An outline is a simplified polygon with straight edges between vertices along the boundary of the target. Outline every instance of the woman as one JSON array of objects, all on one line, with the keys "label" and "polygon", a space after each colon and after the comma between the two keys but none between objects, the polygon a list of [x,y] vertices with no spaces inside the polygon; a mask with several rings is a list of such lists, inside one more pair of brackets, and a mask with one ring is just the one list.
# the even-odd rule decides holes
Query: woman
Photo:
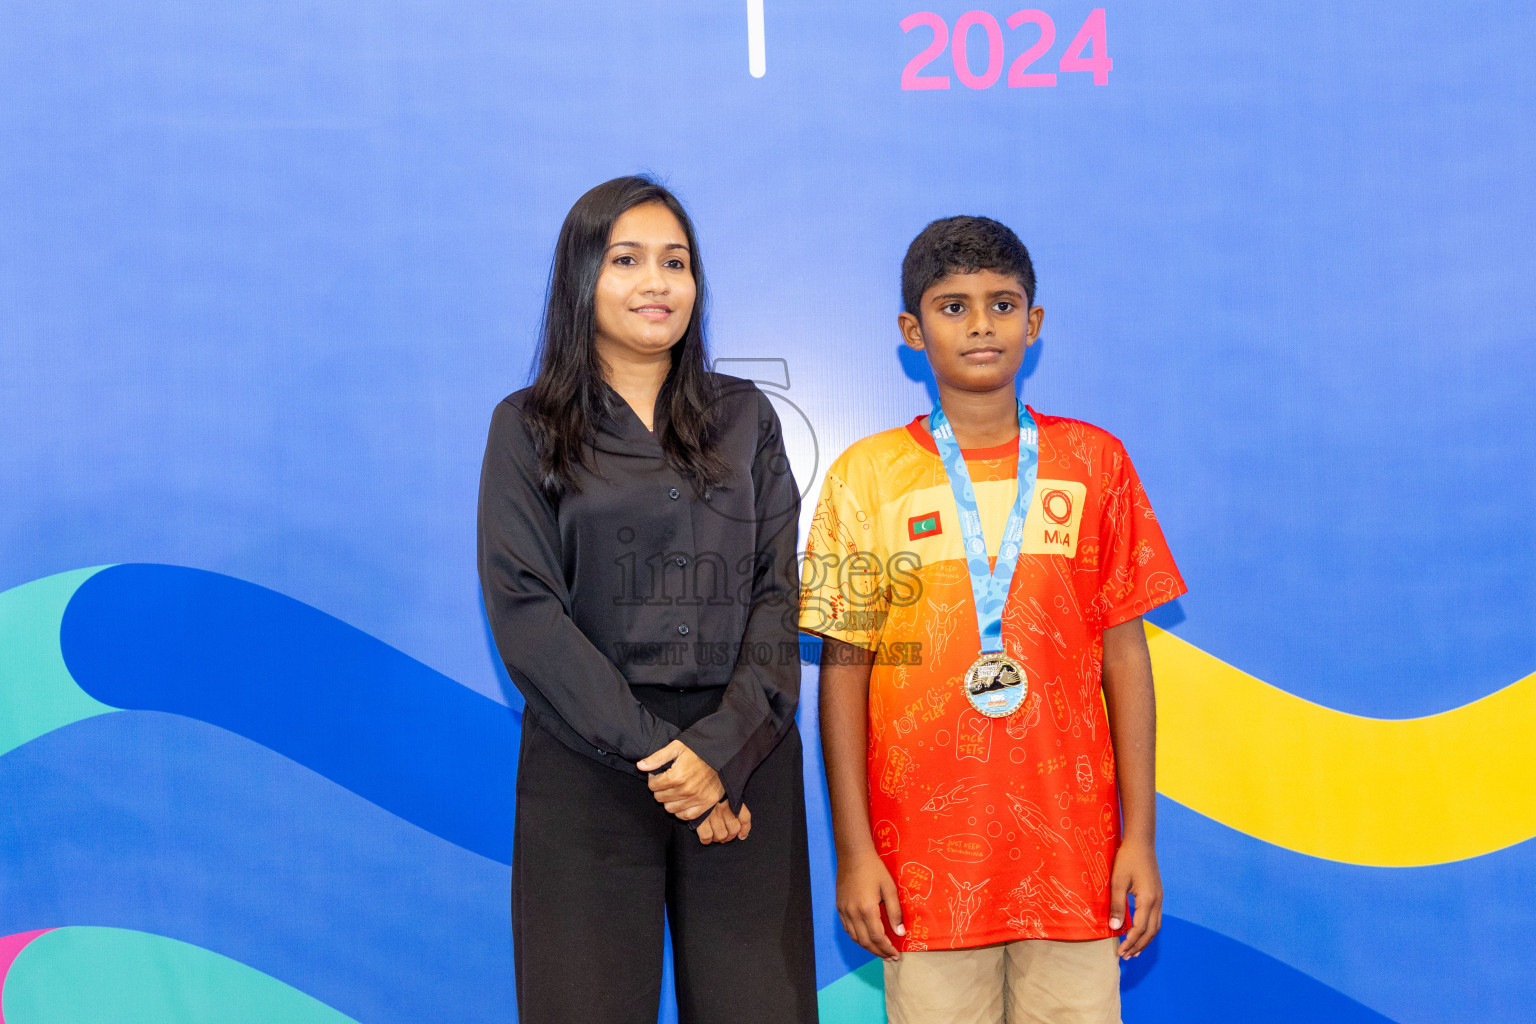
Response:
[{"label": "woman", "polygon": [[800,741],[794,722],[800,672],[795,624],[797,495],[773,407],[751,383],[707,372],[703,326],[704,284],[693,226],[672,193],[646,178],[624,177],[599,185],[580,198],[562,225],[552,271],[536,382],[502,401],[493,415],[479,495],[479,563],[485,605],[499,652],[525,699],[511,891],[519,1014],[524,1023],[654,1024],[660,999],[664,908],[674,942],[677,997],[682,1024],[815,1021],[816,1007]]}]

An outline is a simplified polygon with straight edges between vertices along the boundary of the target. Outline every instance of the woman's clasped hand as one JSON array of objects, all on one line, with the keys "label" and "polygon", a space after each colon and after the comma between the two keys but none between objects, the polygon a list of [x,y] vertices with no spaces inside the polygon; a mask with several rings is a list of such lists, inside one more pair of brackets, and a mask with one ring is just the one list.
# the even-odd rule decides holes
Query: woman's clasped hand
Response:
[{"label": "woman's clasped hand", "polygon": [[649,773],[648,785],[656,800],[671,814],[690,822],[707,815],[697,828],[699,841],[706,844],[745,837],[750,828],[750,813],[744,804],[739,815],[732,812],[718,773],[680,741],[676,739],[636,765],[641,771]]}]

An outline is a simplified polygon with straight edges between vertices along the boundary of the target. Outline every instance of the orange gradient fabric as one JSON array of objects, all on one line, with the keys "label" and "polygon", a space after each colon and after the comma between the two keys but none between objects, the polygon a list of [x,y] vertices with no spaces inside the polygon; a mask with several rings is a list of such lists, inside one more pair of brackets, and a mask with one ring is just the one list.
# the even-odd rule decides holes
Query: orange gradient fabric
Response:
[{"label": "orange gradient fabric", "polygon": [[[1005,646],[1023,668],[1029,693],[1020,709],[1004,719],[989,719],[972,709],[962,690],[963,675],[979,653],[979,633],[954,499],[931,437],[918,421],[854,443],[829,469],[809,532],[801,593],[801,629],[876,651],[869,696],[868,782],[873,840],[900,889],[907,936],[893,941],[903,950],[966,948],[1024,938],[1087,939],[1108,936],[1109,877],[1120,834],[1115,762],[1101,690],[1102,631],[1178,596],[1186,590],[1132,465],[1118,439],[1088,423],[1034,414],[1040,435],[1039,479],[1026,517],[1023,549],[1005,607],[1002,631]],[[1016,490],[1017,442],[965,452],[989,549],[994,558]]]}]

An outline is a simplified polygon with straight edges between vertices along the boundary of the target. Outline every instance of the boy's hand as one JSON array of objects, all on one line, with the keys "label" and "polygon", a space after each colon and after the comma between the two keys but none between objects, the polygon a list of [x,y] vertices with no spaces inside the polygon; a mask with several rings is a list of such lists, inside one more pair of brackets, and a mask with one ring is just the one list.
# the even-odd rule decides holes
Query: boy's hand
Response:
[{"label": "boy's hand", "polygon": [[661,768],[671,762],[671,766],[660,774],[649,776],[648,785],[656,799],[670,813],[684,820],[692,820],[710,811],[726,793],[716,771],[678,740],[673,740],[663,748],[636,764],[640,771],[649,773]]},{"label": "boy's hand", "polygon": [[739,817],[731,812],[728,801],[721,801],[706,819],[698,825],[696,832],[701,844],[720,843],[736,839],[746,839],[752,825],[749,808],[743,803]]},{"label": "boy's hand", "polygon": [[1117,931],[1125,921],[1128,892],[1136,897],[1134,918],[1121,943],[1119,955],[1123,960],[1138,956],[1160,929],[1163,891],[1154,850],[1150,844],[1128,840],[1122,844],[1116,856],[1111,879],[1110,928]]},{"label": "boy's hand", "polygon": [[887,937],[880,913],[883,904],[893,931],[899,936],[905,936],[897,886],[885,865],[872,849],[867,853],[846,860],[840,859],[836,889],[838,910],[845,930],[863,948],[884,959],[897,960],[901,955]]}]

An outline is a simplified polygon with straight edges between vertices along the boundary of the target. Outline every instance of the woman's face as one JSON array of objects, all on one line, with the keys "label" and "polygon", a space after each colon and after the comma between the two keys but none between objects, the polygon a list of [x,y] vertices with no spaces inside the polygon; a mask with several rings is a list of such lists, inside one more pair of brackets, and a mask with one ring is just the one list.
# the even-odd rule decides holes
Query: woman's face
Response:
[{"label": "woman's face", "polygon": [[631,208],[615,220],[595,293],[596,344],[599,354],[610,367],[616,362],[651,362],[663,357],[682,338],[691,317],[697,287],[691,272],[692,257],[682,225],[664,204],[648,203]]}]

